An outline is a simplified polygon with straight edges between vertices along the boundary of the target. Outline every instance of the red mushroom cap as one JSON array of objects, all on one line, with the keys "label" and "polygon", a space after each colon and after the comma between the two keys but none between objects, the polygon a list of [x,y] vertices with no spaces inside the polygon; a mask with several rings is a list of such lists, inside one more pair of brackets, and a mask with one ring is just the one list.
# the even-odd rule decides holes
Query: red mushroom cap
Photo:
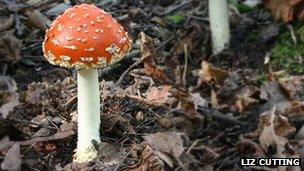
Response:
[{"label": "red mushroom cap", "polygon": [[103,68],[120,60],[123,56],[123,55],[129,51],[131,45],[131,41],[123,27],[113,18],[103,10],[93,5],[81,4],[83,5],[77,5],[72,8],[68,9],[60,16],[55,19],[49,29],[47,30],[43,44],[43,49],[44,55],[49,62],[53,64],[68,68],[75,67],[78,69],[87,68]]}]

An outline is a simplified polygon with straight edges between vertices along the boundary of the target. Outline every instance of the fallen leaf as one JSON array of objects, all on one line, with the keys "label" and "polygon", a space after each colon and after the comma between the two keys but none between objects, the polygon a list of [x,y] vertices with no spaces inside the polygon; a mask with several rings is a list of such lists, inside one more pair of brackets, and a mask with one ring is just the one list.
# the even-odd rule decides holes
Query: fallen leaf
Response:
[{"label": "fallen leaf", "polygon": [[164,164],[160,157],[156,154],[155,155],[155,150],[148,145],[147,144],[144,148],[142,153],[141,156],[140,162],[132,166],[131,166],[126,170],[124,171],[164,171]]},{"label": "fallen leaf", "polygon": [[201,65],[202,68],[201,69],[199,72],[199,77],[201,82],[208,83],[214,83],[218,85],[222,85],[226,79],[229,75],[229,72],[218,68],[216,68],[212,66],[208,63],[205,61],[203,61]]},{"label": "fallen leaf", "polygon": [[9,141],[9,136],[4,136],[0,141],[0,152],[3,148],[4,149],[10,145],[11,143],[10,139]]},{"label": "fallen leaf", "polygon": [[303,1],[301,0],[264,0],[264,3],[267,9],[269,9],[271,13],[274,17],[276,21],[282,20],[286,23],[298,18],[299,19],[303,21],[304,17],[303,19]]},{"label": "fallen leaf", "polygon": [[2,117],[2,118],[6,118],[8,116],[9,112],[13,111],[14,108],[20,104],[19,99],[19,93],[15,91],[17,91],[17,86],[16,82],[12,78],[4,76],[1,76],[0,79],[0,96],[2,96],[2,100],[1,98],[2,104],[0,102],[0,113]]},{"label": "fallen leaf", "polygon": [[0,27],[0,32],[4,31],[12,27],[14,23],[14,18],[12,14],[11,14],[8,19],[6,17],[5,20],[0,20],[0,24],[1,22]]},{"label": "fallen leaf", "polygon": [[135,134],[135,130],[134,130],[132,125],[130,124],[128,120],[123,117],[119,114],[104,113],[102,114],[101,115],[101,119],[104,124],[101,125],[103,130],[106,132],[115,132],[117,133],[115,134],[122,135],[125,133],[131,134]]},{"label": "fallen leaf", "polygon": [[249,139],[242,139],[241,141],[237,143],[236,147],[238,152],[241,157],[252,158],[261,158],[266,157],[264,151],[260,146],[259,144]]},{"label": "fallen leaf", "polygon": [[235,106],[238,108],[239,112],[242,112],[249,109],[253,106],[257,104],[258,104],[259,100],[258,100],[254,97],[257,93],[259,91],[250,88],[248,87],[244,87],[237,96],[237,101],[235,102]]},{"label": "fallen leaf", "polygon": [[179,134],[175,132],[157,132],[159,133],[150,134],[143,136],[145,142],[155,150],[160,151],[164,153],[171,154],[176,158],[179,158],[185,149],[184,149],[183,145],[183,141]]},{"label": "fallen leaf", "polygon": [[17,61],[21,58],[20,51],[21,53],[20,49],[22,42],[22,41],[15,37],[13,33],[13,31],[8,31],[1,35],[0,38],[0,53],[2,57],[0,58],[0,62],[6,62]]},{"label": "fallen leaf", "polygon": [[144,65],[144,69],[147,76],[151,76],[156,80],[164,84],[169,83],[169,80],[162,69],[159,68],[161,67],[156,66],[155,61],[157,53],[155,47],[154,47],[152,39],[144,34],[142,31],[140,34],[140,42],[141,60],[143,61]]},{"label": "fallen leaf", "polygon": [[57,16],[64,12],[65,10],[72,7],[72,5],[65,3],[61,3],[51,8],[47,11],[46,12],[47,15],[52,16]]},{"label": "fallen leaf", "polygon": [[207,146],[200,144],[199,144],[195,146],[191,146],[191,148],[192,149],[188,149],[187,153],[190,150],[191,150],[191,154],[193,154],[195,156],[199,156],[199,159],[205,164],[209,164],[215,162],[220,156],[220,154],[213,149]]},{"label": "fallen leaf", "polygon": [[169,104],[170,100],[170,98],[171,92],[170,94],[169,90],[171,87],[172,86],[165,85],[163,86],[155,87],[157,86],[149,87],[149,89],[147,91],[147,95],[146,99],[148,103],[156,105],[162,105]]},{"label": "fallen leaf", "polygon": [[36,10],[27,10],[25,14],[27,15],[28,21],[30,24],[36,28],[40,29],[42,31],[46,31],[49,26],[51,25],[51,21],[44,16],[40,11]]},{"label": "fallen leaf", "polygon": [[122,148],[119,148],[110,144],[106,142],[100,142],[98,149],[98,153],[96,159],[95,159],[98,164],[98,168],[94,168],[97,170],[109,170],[106,168],[109,168],[120,164],[124,157],[123,157],[125,154],[119,150]]},{"label": "fallen leaf", "polygon": [[[282,121],[279,120],[275,114],[275,107],[273,107],[272,111],[263,113],[260,116],[259,128],[258,128],[260,132],[259,141],[261,146],[265,151],[270,145],[276,147],[278,155],[282,154],[285,148],[285,144],[289,141],[283,136],[287,136],[290,133],[295,131],[295,128],[290,126],[288,123],[281,123]],[[287,122],[285,121],[287,120],[283,121],[283,122]]]},{"label": "fallen leaf", "polygon": [[63,122],[61,126],[60,125],[60,130],[63,131],[76,131],[77,126],[72,122],[73,123],[71,123],[64,121]]},{"label": "fallen leaf", "polygon": [[274,107],[272,106],[276,106],[276,111],[279,113],[283,113],[286,109],[290,108],[291,104],[288,98],[288,96],[281,86],[276,82],[268,82],[261,86],[260,91],[260,99],[265,100],[266,102],[266,103],[260,106],[262,112],[263,111],[269,111]]},{"label": "fallen leaf", "polygon": [[302,76],[288,76],[281,78],[279,81],[280,86],[284,89],[287,94],[290,100],[291,99],[296,100],[300,99],[301,96],[303,96],[304,86],[304,77]]},{"label": "fallen leaf", "polygon": [[190,111],[195,113],[199,106],[202,107],[207,107],[208,105],[208,103],[204,98],[203,99],[199,93],[191,93],[187,91],[180,89],[171,89],[170,91],[173,97],[180,101],[179,102],[177,109]]},{"label": "fallen leaf", "polygon": [[45,82],[39,83],[34,82],[29,85],[28,86],[28,90],[26,92],[26,101],[32,104],[39,105],[39,104],[44,105],[48,104],[49,102],[49,100],[46,96],[45,98],[45,94],[49,88],[49,84]]},{"label": "fallen leaf", "polygon": [[192,103],[193,102],[195,110],[196,110],[200,107],[207,107],[208,105],[207,99],[206,101],[204,98],[199,94],[201,93],[190,93],[191,99]]},{"label": "fallen leaf", "polygon": [[15,143],[6,153],[5,157],[2,163],[1,164],[1,169],[11,171],[19,171],[21,168],[21,162],[22,164],[20,153],[20,145],[19,143]]},{"label": "fallen leaf", "polygon": [[46,126],[50,124],[49,123],[48,117],[47,117],[43,114],[39,114],[41,115],[37,115],[31,119],[31,123],[34,123],[29,125],[34,128],[38,128],[40,124],[42,127],[42,125]]}]

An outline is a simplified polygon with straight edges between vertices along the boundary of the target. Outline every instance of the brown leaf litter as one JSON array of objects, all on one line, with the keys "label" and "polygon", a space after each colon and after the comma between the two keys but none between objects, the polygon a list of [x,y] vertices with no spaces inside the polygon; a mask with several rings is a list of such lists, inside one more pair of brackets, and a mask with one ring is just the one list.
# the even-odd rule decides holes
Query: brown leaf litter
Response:
[{"label": "brown leaf litter", "polygon": [[269,9],[271,13],[274,17],[276,21],[282,20],[286,23],[290,22],[294,20],[298,20],[303,21],[304,19],[304,1],[302,0],[264,0],[264,3],[267,9]]}]

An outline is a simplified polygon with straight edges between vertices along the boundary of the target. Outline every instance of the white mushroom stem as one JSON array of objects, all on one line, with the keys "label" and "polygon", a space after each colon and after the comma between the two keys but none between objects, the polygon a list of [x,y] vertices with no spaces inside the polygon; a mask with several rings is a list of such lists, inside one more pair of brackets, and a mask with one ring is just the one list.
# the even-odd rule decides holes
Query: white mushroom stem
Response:
[{"label": "white mushroom stem", "polygon": [[209,18],[211,31],[212,37],[211,35],[212,41],[213,53],[216,54],[220,53],[228,44],[229,46],[230,38],[229,20],[228,13],[228,9],[227,0],[209,0]]},{"label": "white mushroom stem", "polygon": [[100,101],[99,88],[98,73],[97,69],[83,69],[77,71],[78,93],[78,136],[77,147],[74,161],[79,163],[91,161],[98,154],[92,143],[93,139],[100,143],[100,136],[99,132],[100,124]]}]

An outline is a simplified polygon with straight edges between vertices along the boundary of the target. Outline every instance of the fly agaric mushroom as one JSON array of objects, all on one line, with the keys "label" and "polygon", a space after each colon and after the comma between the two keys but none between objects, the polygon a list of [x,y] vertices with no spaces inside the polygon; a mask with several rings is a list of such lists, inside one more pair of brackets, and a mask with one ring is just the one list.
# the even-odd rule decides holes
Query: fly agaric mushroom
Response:
[{"label": "fly agaric mushroom", "polygon": [[213,53],[216,54],[220,53],[230,42],[230,31],[229,24],[228,9],[227,0],[209,0],[209,17],[211,32],[212,43]]},{"label": "fly agaric mushroom", "polygon": [[43,50],[45,58],[52,64],[68,68],[77,68],[78,102],[78,139],[76,152],[74,161],[79,163],[91,161],[97,154],[97,150],[93,147],[92,140],[100,141],[99,131],[100,125],[100,99],[98,75],[97,69],[106,67],[121,60],[123,55],[128,52],[131,46],[131,41],[123,27],[113,18],[103,10],[98,8],[93,5],[81,4],[83,5],[77,5],[67,10],[55,19],[46,33],[43,45]]}]

